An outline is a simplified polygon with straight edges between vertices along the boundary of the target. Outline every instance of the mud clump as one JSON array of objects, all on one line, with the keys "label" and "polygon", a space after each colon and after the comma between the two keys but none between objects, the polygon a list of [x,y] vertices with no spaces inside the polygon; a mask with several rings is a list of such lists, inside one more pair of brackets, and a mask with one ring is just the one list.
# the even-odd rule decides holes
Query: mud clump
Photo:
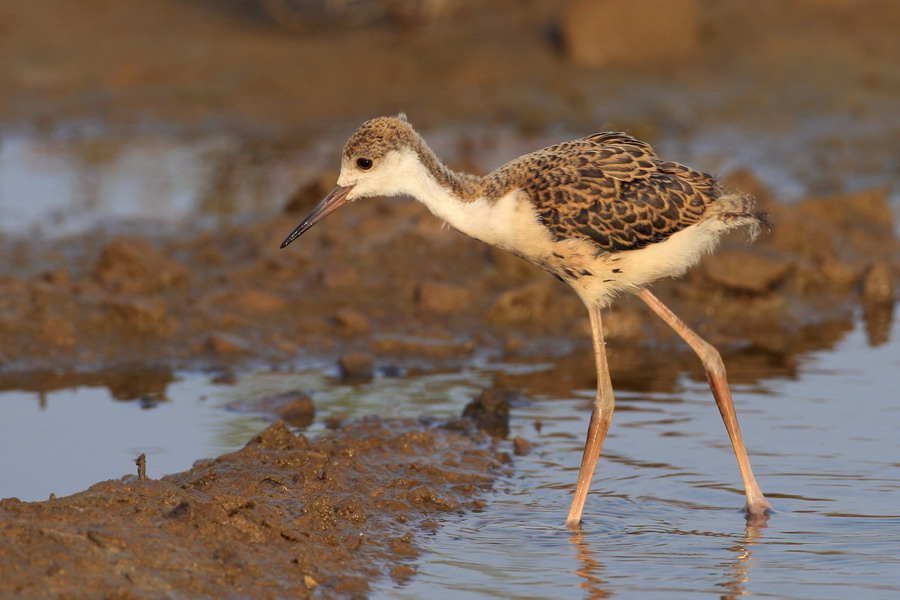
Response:
[{"label": "mud clump", "polygon": [[287,392],[231,402],[226,406],[229,410],[246,413],[264,414],[281,420],[294,427],[305,428],[311,425],[315,416],[315,406],[311,397],[303,391],[296,390]]},{"label": "mud clump", "polygon": [[468,403],[465,407],[462,414],[463,418],[471,420],[479,430],[483,431],[495,437],[506,438],[509,434],[510,405],[512,401],[516,396],[516,392],[509,390],[487,388],[482,390],[481,394]]},{"label": "mud clump", "polygon": [[370,581],[388,574],[401,579],[413,573],[411,563],[420,552],[414,534],[435,515],[462,511],[474,505],[504,467],[483,439],[411,422],[390,423],[369,419],[311,441],[277,422],[234,453],[198,463],[189,471],[143,482],[132,476],[100,483],[81,493],[44,502],[24,503],[12,498],[0,501],[0,571],[0,595],[28,597],[129,597],[156,596],[163,590],[196,597],[308,598],[314,589],[328,597],[360,597],[370,590]]},{"label": "mud clump", "polygon": [[368,382],[374,377],[375,363],[375,359],[371,354],[362,352],[351,352],[341,356],[338,362],[342,382],[361,383]]},{"label": "mud clump", "polygon": [[188,279],[188,272],[185,267],[164,255],[144,240],[136,239],[116,238],[102,250],[93,270],[94,279],[109,289],[120,293],[144,293],[160,291],[183,285]]}]

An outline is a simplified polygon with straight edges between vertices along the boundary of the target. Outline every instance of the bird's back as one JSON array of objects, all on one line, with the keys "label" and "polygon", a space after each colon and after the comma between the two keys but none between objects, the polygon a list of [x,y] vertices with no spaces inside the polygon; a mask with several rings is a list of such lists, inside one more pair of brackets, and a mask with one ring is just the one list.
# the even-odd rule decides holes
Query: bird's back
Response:
[{"label": "bird's back", "polygon": [[490,175],[486,181],[488,193],[499,197],[511,189],[520,188],[531,201],[541,221],[557,239],[583,239],[591,241],[604,251],[615,252],[640,249],[665,239],[673,234],[702,220],[720,197],[720,188],[712,176],[673,162],[659,160],[650,145],[622,133],[599,133],[584,138],[555,145],[516,159]]}]

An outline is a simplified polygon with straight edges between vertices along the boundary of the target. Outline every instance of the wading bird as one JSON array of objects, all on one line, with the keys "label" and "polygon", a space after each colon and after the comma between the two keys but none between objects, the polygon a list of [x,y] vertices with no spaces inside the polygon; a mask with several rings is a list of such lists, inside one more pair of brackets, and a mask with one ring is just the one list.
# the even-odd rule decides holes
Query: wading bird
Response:
[{"label": "wading bird", "polygon": [[513,160],[484,177],[455,172],[443,165],[403,115],[368,120],[353,134],[343,149],[341,172],[336,186],[282,243],[282,249],[341,205],[366,197],[408,195],[423,203],[433,214],[463,233],[522,257],[569,284],[584,302],[590,315],[598,385],[573,501],[566,522],[571,529],[578,525],[598,459],[613,414],[614,403],[600,313],[618,293],[635,293],[699,355],[737,458],[747,498],[746,510],[752,517],[766,514],[771,508],[755,480],[740,431],[721,356],[714,347],[702,339],[646,288],[656,279],[681,275],[716,245],[721,234],[743,226],[754,236],[763,221],[749,196],[723,193],[713,177],[674,162],[660,160],[649,145],[622,133],[600,133],[545,148]]}]

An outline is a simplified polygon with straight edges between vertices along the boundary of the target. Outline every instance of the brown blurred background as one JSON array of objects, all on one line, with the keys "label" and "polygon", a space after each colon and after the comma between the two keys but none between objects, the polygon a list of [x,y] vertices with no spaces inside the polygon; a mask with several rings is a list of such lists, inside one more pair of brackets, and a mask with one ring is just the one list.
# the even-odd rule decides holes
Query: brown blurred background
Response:
[{"label": "brown blurred background", "polygon": [[780,130],[787,121],[812,110],[850,112],[863,117],[897,107],[900,5],[889,0],[811,0],[742,2],[734,0],[659,0],[630,3],[598,0],[368,0],[7,0],[0,10],[0,119],[49,125],[68,119],[97,119],[115,124],[158,122],[233,128],[274,135],[320,133],[334,124],[405,110],[416,125],[431,128],[465,121],[485,125],[510,124],[529,132],[560,122],[589,132],[609,123],[651,129],[668,126],[688,127],[705,120],[739,121]]}]

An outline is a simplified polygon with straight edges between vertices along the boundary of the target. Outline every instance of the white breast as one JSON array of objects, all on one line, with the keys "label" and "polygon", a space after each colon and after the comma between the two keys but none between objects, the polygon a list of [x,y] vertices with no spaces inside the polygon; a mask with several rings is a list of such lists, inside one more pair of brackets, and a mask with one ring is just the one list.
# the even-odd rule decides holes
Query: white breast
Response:
[{"label": "white breast", "polygon": [[531,204],[524,199],[521,192],[513,191],[493,202],[482,198],[469,202],[463,202],[451,197],[442,202],[424,202],[434,214],[467,235],[484,242],[527,257],[549,255],[553,242],[552,235],[540,222]]}]

